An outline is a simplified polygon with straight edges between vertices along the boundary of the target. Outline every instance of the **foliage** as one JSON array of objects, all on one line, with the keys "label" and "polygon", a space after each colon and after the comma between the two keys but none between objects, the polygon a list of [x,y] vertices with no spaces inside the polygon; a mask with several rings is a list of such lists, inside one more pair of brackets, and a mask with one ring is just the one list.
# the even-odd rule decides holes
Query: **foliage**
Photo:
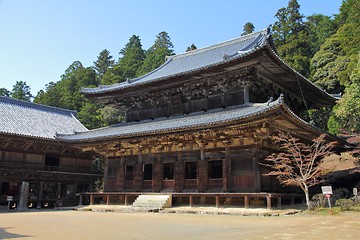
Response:
[{"label": "foliage", "polygon": [[325,207],[327,203],[327,200],[325,195],[323,194],[317,194],[315,195],[311,198],[310,207],[312,209]]},{"label": "foliage", "polygon": [[358,1],[348,0],[343,2],[339,16],[334,20],[338,26],[336,33],[327,38],[325,42],[311,60],[312,80],[317,84],[329,92],[334,93],[340,93],[344,88],[348,86],[350,82],[349,79],[351,73],[356,66],[357,59],[357,55],[360,50],[359,42],[360,40],[360,18],[359,14],[360,10],[360,2]]},{"label": "foliage", "polygon": [[300,6],[296,0],[290,0],[286,8],[282,8],[278,10],[275,16],[278,20],[272,25],[273,38],[274,42],[277,47],[278,54],[282,57],[284,61],[303,75],[305,76],[309,76],[309,57],[308,57],[311,53],[311,48],[308,37],[309,32],[306,26],[303,22],[304,16],[300,12]]},{"label": "foliage", "polygon": [[33,97],[31,93],[31,89],[29,85],[25,84],[27,83],[23,81],[17,81],[13,87],[13,88],[10,94],[11,97],[17,99],[30,102]]},{"label": "foliage", "polygon": [[155,69],[164,63],[166,59],[166,56],[169,56],[174,54],[173,45],[169,36],[167,32],[163,31],[156,36],[156,39],[154,43],[146,52],[146,56],[143,64],[141,68],[139,69],[138,74],[139,75],[145,74]]},{"label": "foliage", "polygon": [[282,185],[289,186],[299,186],[305,194],[306,198],[306,204],[310,209],[309,188],[318,183],[322,176],[320,167],[324,157],[330,155],[331,151],[335,144],[335,142],[328,143],[325,139],[326,135],[324,134],[313,140],[311,145],[306,144],[294,137],[289,133],[278,131],[278,135],[274,136],[273,139],[276,145],[280,146],[280,152],[269,155],[266,159],[267,164],[264,164],[273,170],[264,175],[269,175],[276,176]]},{"label": "foliage", "polygon": [[321,107],[323,108],[315,109],[309,109],[307,112],[307,118],[309,119],[309,123],[323,130],[323,131],[327,131],[328,127],[328,121],[330,117],[332,110],[332,108],[330,107]]},{"label": "foliage", "polygon": [[0,96],[10,97],[10,91],[9,91],[5,88],[0,88]]},{"label": "foliage", "polygon": [[[350,80],[350,84],[345,90],[345,92],[341,99],[338,102],[334,109],[334,117],[338,124],[338,128],[351,132],[360,132],[360,61],[358,64],[351,75]],[[360,60],[360,54],[358,59]],[[335,129],[336,132],[339,129]]]},{"label": "foliage", "polygon": [[96,71],[100,78],[107,72],[108,68],[112,67],[113,66],[115,61],[111,58],[113,58],[110,54],[110,52],[106,49],[105,49],[101,51],[96,61],[94,61],[94,64],[93,69]]},{"label": "foliage", "polygon": [[243,29],[243,33],[241,35],[243,36],[254,32],[255,27],[254,26],[251,22],[247,22],[244,26]]},{"label": "foliage", "polygon": [[351,209],[355,204],[353,200],[350,199],[346,199],[342,198],[337,200],[336,199],[335,206],[341,207],[339,208],[343,211],[347,211]]},{"label": "foliage", "polygon": [[101,109],[101,114],[103,118],[103,123],[104,121],[105,125],[110,125],[118,123],[123,121],[124,119],[124,113],[121,111],[117,109],[111,107],[105,106],[105,107]]},{"label": "foliage", "polygon": [[122,67],[123,75],[126,79],[130,79],[136,77],[137,75],[138,70],[142,64],[145,58],[145,52],[142,48],[141,42],[139,36],[133,35],[132,35],[125,47],[125,48],[121,49],[120,53],[122,56],[119,60],[119,61],[118,65],[121,69]]},{"label": "foliage", "polygon": [[312,15],[307,17],[307,21],[305,22],[308,32],[309,32],[307,37],[309,41],[311,52],[311,56],[312,56],[319,50],[321,45],[325,42],[327,38],[331,36],[335,31],[334,21],[331,18],[331,17],[320,14],[314,14]]},{"label": "foliage", "polygon": [[187,46],[186,52],[193,51],[191,50],[195,50],[198,48],[194,45],[196,44],[191,44],[188,48]]}]

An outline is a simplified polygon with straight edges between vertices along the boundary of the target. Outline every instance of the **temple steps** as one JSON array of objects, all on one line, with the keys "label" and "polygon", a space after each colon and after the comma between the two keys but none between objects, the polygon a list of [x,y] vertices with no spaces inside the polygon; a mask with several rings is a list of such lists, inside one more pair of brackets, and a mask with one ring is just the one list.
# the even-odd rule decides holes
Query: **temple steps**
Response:
[{"label": "temple steps", "polygon": [[147,212],[152,211],[158,211],[167,207],[171,207],[172,203],[172,196],[167,194],[145,194],[138,196],[138,197],[134,202],[132,206],[131,206],[133,211],[143,211]]}]

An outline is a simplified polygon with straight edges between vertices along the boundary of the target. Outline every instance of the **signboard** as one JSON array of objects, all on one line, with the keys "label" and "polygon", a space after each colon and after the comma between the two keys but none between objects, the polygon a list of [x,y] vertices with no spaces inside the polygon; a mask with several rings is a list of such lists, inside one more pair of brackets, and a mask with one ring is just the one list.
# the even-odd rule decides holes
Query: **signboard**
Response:
[{"label": "signboard", "polygon": [[13,201],[13,196],[7,196],[7,201]]},{"label": "signboard", "polygon": [[332,187],[330,186],[323,186],[321,187],[322,191],[322,194],[333,194],[332,189]]}]

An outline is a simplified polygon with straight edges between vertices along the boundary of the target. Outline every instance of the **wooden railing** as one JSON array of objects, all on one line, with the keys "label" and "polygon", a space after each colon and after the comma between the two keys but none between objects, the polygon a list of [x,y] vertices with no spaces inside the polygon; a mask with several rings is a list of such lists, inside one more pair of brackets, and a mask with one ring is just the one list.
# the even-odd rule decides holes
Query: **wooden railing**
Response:
[{"label": "wooden railing", "polygon": [[76,173],[97,173],[94,171],[89,167],[85,167],[67,166],[45,166],[38,164],[19,162],[0,162],[0,168],[7,169],[17,170],[17,169],[21,170],[25,170],[46,171],[67,172]]}]

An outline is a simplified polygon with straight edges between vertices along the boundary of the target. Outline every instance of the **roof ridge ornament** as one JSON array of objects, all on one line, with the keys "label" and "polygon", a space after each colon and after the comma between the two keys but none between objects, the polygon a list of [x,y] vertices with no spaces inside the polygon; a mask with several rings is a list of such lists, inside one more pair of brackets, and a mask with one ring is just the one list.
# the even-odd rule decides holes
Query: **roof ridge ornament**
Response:
[{"label": "roof ridge ornament", "polygon": [[285,102],[283,93],[281,93],[278,99],[279,103],[284,103]]}]

